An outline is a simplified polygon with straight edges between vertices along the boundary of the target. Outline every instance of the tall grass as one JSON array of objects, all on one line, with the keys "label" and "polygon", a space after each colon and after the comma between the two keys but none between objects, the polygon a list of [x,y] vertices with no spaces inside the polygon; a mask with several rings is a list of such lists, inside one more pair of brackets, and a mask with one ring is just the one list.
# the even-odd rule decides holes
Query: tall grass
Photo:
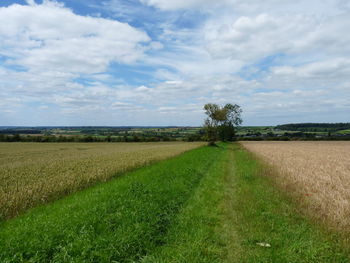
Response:
[{"label": "tall grass", "polygon": [[131,262],[140,260],[146,255],[151,253],[157,248],[165,244],[169,226],[175,222],[176,216],[191,197],[203,178],[207,175],[210,168],[224,154],[221,149],[203,147],[183,154],[177,158],[168,160],[143,168],[111,181],[80,192],[49,205],[35,208],[28,213],[2,224],[0,228],[0,262]]},{"label": "tall grass", "polygon": [[270,164],[274,165],[279,172],[275,178],[281,187],[290,192],[296,197],[303,206],[304,211],[309,215],[328,226],[350,234],[350,142],[330,142],[243,142],[244,147],[253,152]]},{"label": "tall grass", "polygon": [[101,181],[106,181],[116,175],[147,164],[153,162],[171,157],[202,145],[201,143],[172,143],[96,143],[92,144],[84,143],[0,143],[0,220],[15,216],[31,207],[48,202],[82,189]]},{"label": "tall grass", "polygon": [[298,206],[274,181],[277,172],[259,161],[250,153],[243,149],[239,145],[235,145],[233,155],[231,174],[228,178],[227,191],[234,189],[234,193],[227,195],[226,210],[232,224],[225,230],[234,232],[230,243],[239,253],[231,253],[227,262],[263,263],[267,262],[312,263],[346,263],[350,261],[348,248],[342,248],[343,244],[336,234],[331,234],[319,226],[317,222],[298,214]]}]

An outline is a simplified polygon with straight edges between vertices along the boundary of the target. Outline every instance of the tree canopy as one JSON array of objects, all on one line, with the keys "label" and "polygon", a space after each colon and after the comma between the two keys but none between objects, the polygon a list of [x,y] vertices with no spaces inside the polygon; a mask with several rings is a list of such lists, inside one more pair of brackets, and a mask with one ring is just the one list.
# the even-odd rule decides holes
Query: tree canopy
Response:
[{"label": "tree canopy", "polygon": [[227,104],[223,106],[211,103],[207,103],[209,104],[204,105],[204,109],[207,116],[208,116],[204,123],[204,127],[206,131],[206,135],[208,142],[215,143],[218,139],[224,141],[231,141],[235,139],[235,127],[240,125],[242,122],[241,114],[242,110],[239,105],[235,104]]}]

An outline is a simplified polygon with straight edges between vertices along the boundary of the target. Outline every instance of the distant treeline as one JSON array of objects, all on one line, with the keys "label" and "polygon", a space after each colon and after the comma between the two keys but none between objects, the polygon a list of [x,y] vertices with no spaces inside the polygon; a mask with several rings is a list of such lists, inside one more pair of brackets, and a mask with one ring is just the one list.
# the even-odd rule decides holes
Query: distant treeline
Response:
[{"label": "distant treeline", "polygon": [[[9,135],[0,134],[0,142],[39,142],[43,143],[50,142],[54,143],[67,142],[116,142],[156,142],[179,141],[186,141],[190,142],[197,141],[205,141],[205,138],[199,134],[195,134],[180,138],[165,136],[158,136],[152,137],[132,135],[134,136],[100,136],[80,135],[66,136],[44,135],[39,135],[35,136],[29,135],[21,135],[17,134]],[[350,140],[350,135],[319,135],[308,133],[299,132],[295,133],[289,133],[287,132],[282,135],[272,134],[274,133],[262,134],[259,133],[253,134],[236,136],[238,141],[292,141],[296,140],[307,141],[334,140]]]},{"label": "distant treeline", "polygon": [[0,142],[149,142],[172,141],[179,141],[177,140],[185,141],[199,141],[203,140],[202,136],[197,134],[189,135],[180,139],[178,138],[166,136],[161,136],[150,137],[134,135],[132,136],[98,136],[82,135],[66,136],[44,135],[35,135],[37,136],[16,134],[10,135],[0,134]]},{"label": "distant treeline", "polygon": [[[142,133],[130,133],[126,131],[114,134],[88,134],[60,135],[47,134],[41,131],[43,133],[39,134],[37,129],[25,129],[14,129],[15,133],[9,134],[7,133],[12,130],[8,129],[0,130],[0,142],[144,142],[179,141],[205,141],[206,139],[202,130],[189,134],[180,134],[179,131],[169,132],[145,131]],[[292,124],[280,125],[276,127],[280,130],[287,130],[283,133],[272,130],[267,133],[263,132],[267,129],[260,129],[250,130],[245,133],[236,136],[236,140],[250,140],[259,141],[263,140],[276,141],[303,140],[350,140],[350,133],[342,133],[336,131],[350,129],[350,123],[327,124],[323,123],[305,123],[303,124]],[[7,134],[1,133],[6,131]]]},{"label": "distant treeline", "polygon": [[326,135],[321,135],[313,133],[295,132],[292,133],[286,132],[283,134],[274,134],[272,133],[262,134],[258,132],[258,133],[246,135],[242,135],[238,137],[238,140],[243,141],[321,141],[330,140],[328,141],[337,140],[350,140],[350,134],[331,134],[330,132]]},{"label": "distant treeline", "polygon": [[327,136],[319,137],[293,137],[282,136],[278,137],[241,137],[237,139],[240,141],[348,141],[350,140],[350,136],[335,136],[325,137]]},{"label": "distant treeline", "polygon": [[350,129],[350,123],[299,123],[297,124],[289,124],[279,125],[274,128],[276,129],[290,131],[301,131],[318,132],[322,131],[323,132],[331,132]]},{"label": "distant treeline", "polygon": [[40,134],[41,132],[41,130],[37,129],[0,129],[0,134]]}]

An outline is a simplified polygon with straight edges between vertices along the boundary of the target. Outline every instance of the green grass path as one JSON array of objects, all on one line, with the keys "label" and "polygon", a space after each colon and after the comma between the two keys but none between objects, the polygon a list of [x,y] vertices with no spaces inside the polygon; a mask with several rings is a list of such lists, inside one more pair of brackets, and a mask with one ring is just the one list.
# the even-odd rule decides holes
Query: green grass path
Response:
[{"label": "green grass path", "polygon": [[[337,236],[325,232],[314,222],[299,214],[295,203],[288,194],[282,192],[274,183],[273,178],[269,176],[271,170],[255,159],[252,154],[241,148],[238,144],[233,144],[230,153],[230,160],[225,179],[226,197],[224,202],[228,225],[226,231],[232,233],[227,242],[229,248],[226,262],[263,263],[346,263],[350,262],[350,257],[341,246]],[[266,243],[272,247],[261,246],[257,243]]]},{"label": "green grass path", "polygon": [[221,149],[211,149],[207,147],[201,147],[172,159],[167,160],[142,168],[106,183],[101,184],[65,198],[51,204],[36,208],[21,216],[0,225],[0,262],[46,262],[132,262],[137,261],[164,244],[169,226],[172,225],[177,215],[198,186],[202,179],[206,177],[211,166],[219,160],[224,153]]},{"label": "green grass path", "polygon": [[[350,262],[349,258],[339,244],[335,237],[325,233],[312,222],[298,214],[295,204],[275,186],[271,178],[267,177],[265,167],[249,153],[241,148],[237,143],[232,145],[221,145],[221,149],[225,152],[225,156],[213,165],[206,178],[202,180],[200,186],[170,228],[165,245],[158,248],[155,253],[145,258],[144,262],[150,263],[173,262],[185,262],[202,263],[206,262],[251,263],[324,263],[328,262],[341,263]],[[267,244],[271,247],[261,246]]]},{"label": "green grass path", "polygon": [[[142,168],[106,183],[100,184],[51,204],[36,208],[19,217],[0,224],[0,262],[91,262],[198,263],[234,262],[241,263],[320,263],[325,262],[344,263],[350,261],[334,236],[326,233],[313,222],[299,215],[293,201],[276,187],[271,178],[267,176],[265,167],[237,144],[220,144],[219,147],[203,147],[193,150],[175,158]],[[272,247],[262,247],[258,243],[266,243]]]}]

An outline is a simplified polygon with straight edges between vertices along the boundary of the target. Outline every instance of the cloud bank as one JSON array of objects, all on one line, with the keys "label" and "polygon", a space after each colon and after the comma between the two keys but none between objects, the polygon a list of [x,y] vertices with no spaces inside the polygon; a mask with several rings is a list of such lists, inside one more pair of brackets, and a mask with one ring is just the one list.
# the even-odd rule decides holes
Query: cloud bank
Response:
[{"label": "cloud bank", "polygon": [[262,1],[225,0],[221,1],[197,0],[176,1],[164,0],[147,0],[133,1],[113,0],[101,2],[90,0],[82,4],[70,5],[70,2],[45,0],[41,4],[31,0],[25,5],[19,3],[0,7],[0,125],[200,125],[203,118],[202,105],[208,102],[227,103],[237,103],[243,106],[245,125],[258,125],[308,121],[327,122],[349,121],[350,103],[350,35],[349,2],[341,0],[309,1],[272,0]]}]

